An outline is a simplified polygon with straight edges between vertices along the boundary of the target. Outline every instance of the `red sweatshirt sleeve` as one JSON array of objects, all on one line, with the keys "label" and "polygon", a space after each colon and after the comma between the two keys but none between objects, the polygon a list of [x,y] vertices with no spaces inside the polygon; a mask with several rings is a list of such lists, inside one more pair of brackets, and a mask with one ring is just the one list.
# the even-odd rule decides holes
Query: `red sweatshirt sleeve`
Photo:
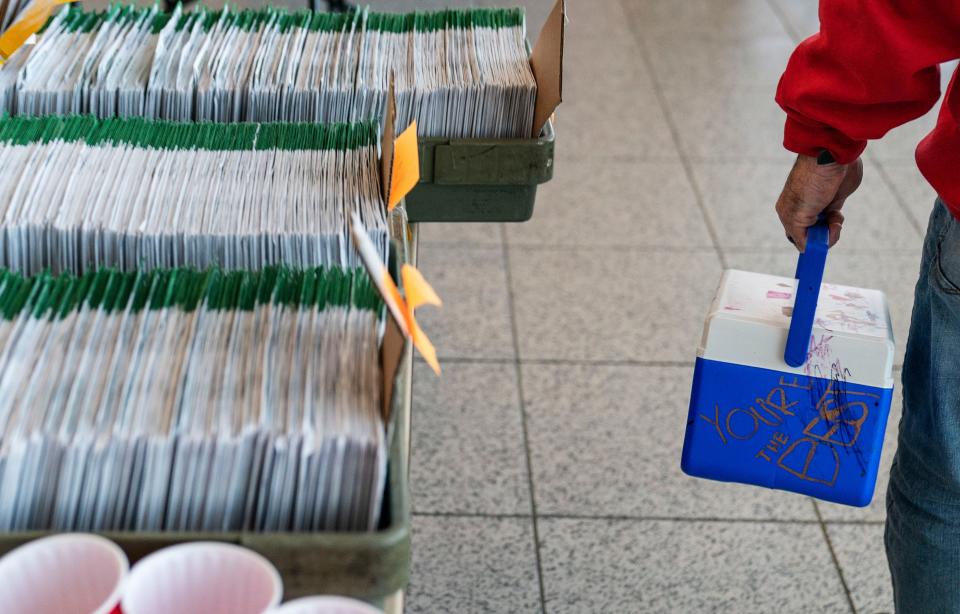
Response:
[{"label": "red sweatshirt sleeve", "polygon": [[796,153],[815,156],[825,148],[841,163],[851,162],[861,154],[868,140],[880,138],[890,129],[923,115],[935,104],[940,95],[939,63],[960,57],[960,0],[820,0],[820,32],[803,41],[792,55],[778,86],[776,101],[787,113],[784,141],[785,148]]}]

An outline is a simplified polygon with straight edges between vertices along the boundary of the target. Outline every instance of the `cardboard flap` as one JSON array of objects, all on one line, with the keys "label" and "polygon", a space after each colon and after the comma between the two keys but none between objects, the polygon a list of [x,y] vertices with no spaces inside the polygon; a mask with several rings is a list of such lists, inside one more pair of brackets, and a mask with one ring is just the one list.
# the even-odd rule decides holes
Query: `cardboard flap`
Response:
[{"label": "cardboard flap", "polygon": [[562,73],[564,34],[566,17],[565,10],[565,0],[558,0],[542,28],[530,58],[530,64],[537,84],[537,88],[532,135],[533,139],[539,136],[544,126],[562,100]]},{"label": "cardboard flap", "polygon": [[397,374],[404,352],[405,338],[396,321],[391,317],[386,317],[386,326],[381,349],[381,363],[383,382],[382,396],[383,408],[383,419],[388,423],[390,419]]},{"label": "cardboard flap", "polygon": [[381,137],[381,149],[380,174],[383,200],[385,204],[389,201],[391,185],[395,139],[396,106],[395,98],[394,74],[391,70],[389,83],[383,130]]}]

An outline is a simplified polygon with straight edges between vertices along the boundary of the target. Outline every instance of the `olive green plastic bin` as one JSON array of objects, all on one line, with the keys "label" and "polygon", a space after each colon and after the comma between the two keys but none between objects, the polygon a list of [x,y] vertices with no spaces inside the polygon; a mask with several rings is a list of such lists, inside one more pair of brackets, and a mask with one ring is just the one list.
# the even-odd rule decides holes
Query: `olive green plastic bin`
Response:
[{"label": "olive green plastic bin", "polygon": [[553,177],[555,132],[551,120],[537,139],[462,139],[422,138],[419,143],[421,176],[419,184],[405,197],[409,222],[522,222],[530,219],[533,213],[537,187]]},{"label": "olive green plastic bin", "polygon": [[[282,576],[285,600],[317,594],[332,594],[348,596],[382,607],[387,598],[405,588],[409,578],[410,556],[410,506],[405,451],[409,443],[410,406],[412,378],[412,347],[406,341],[394,381],[388,431],[391,438],[387,479],[379,529],[370,532],[102,532],[103,536],[118,544],[128,557],[131,564],[164,547],[195,541],[222,541],[241,545],[261,554],[274,564]],[[412,247],[406,244],[410,229],[405,222],[394,220],[394,225],[402,230],[393,243],[389,267],[394,278],[398,279],[399,263],[405,260]],[[52,534],[49,530],[0,533],[0,556],[32,540]]]},{"label": "olive green plastic bin", "polygon": [[[407,486],[407,472],[402,455],[402,443],[406,437],[407,414],[410,408],[406,391],[409,385],[410,355],[407,351],[398,372],[394,390],[392,415],[393,437],[388,465],[388,477],[380,530],[367,533],[331,532],[304,533],[298,532],[257,533],[251,532],[158,532],[154,533],[104,532],[104,536],[118,544],[128,556],[132,564],[151,553],[168,546],[195,541],[223,541],[242,545],[263,555],[277,567],[283,579],[285,599],[317,594],[336,594],[350,596],[379,605],[389,596],[405,587],[408,579],[410,554],[410,516]],[[0,555],[34,539],[45,536],[50,532],[18,532],[0,534]]]}]

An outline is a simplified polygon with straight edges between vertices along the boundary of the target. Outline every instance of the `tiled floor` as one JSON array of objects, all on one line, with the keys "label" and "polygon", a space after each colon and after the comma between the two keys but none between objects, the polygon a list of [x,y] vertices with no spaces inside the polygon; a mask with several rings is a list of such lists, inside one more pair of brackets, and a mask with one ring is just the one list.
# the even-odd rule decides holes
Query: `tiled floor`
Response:
[{"label": "tiled floor", "polygon": [[[412,479],[414,495],[414,563],[407,610],[412,613],[547,612],[890,612],[893,608],[882,542],[884,474],[875,503],[865,510],[822,504],[800,496],[691,479],[680,474],[679,456],[696,344],[714,286],[724,265],[790,275],[796,260],[771,209],[792,160],[780,147],[783,115],[773,101],[775,84],[796,41],[817,29],[816,0],[569,0],[564,103],[559,112],[556,177],[540,189],[534,220],[522,225],[424,226],[421,262],[448,305],[442,313],[423,317],[445,363],[441,380],[424,367],[416,371]],[[911,163],[913,146],[933,120],[930,116],[894,132],[867,153],[865,185],[847,204],[845,235],[828,262],[828,280],[882,288],[889,297],[900,348],[905,340],[923,228],[934,196]],[[553,0],[528,0],[531,28],[534,35]],[[890,467],[900,407],[891,416],[883,467]]]}]

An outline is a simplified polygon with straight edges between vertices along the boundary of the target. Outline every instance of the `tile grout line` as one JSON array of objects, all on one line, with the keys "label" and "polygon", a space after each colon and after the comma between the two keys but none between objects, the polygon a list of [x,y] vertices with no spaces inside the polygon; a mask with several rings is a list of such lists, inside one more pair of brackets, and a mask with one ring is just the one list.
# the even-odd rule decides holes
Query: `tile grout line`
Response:
[{"label": "tile grout line", "polygon": [[513,348],[513,363],[517,385],[518,405],[520,413],[522,434],[526,467],[531,514],[531,522],[541,610],[541,614],[547,614],[544,574],[541,555],[538,514],[535,492],[533,467],[531,455],[529,432],[524,397],[524,392],[519,343],[519,332],[516,320],[516,314],[509,244],[505,224],[501,223],[499,229],[501,239],[502,261],[504,269]]},{"label": "tile grout line", "polygon": [[[511,243],[513,247],[529,251],[558,252],[567,252],[571,250],[592,251],[625,251],[637,253],[703,254],[714,252],[714,247],[652,245],[648,244],[579,244],[571,243],[561,246],[553,244],[542,244],[520,241]],[[431,243],[426,246],[432,249],[447,250],[455,249],[479,251],[484,252],[498,250],[500,246],[494,244],[450,243]],[[783,251],[779,246],[761,244],[754,247],[727,247],[724,251],[734,254],[777,254]],[[896,254],[915,253],[914,249],[902,247],[867,249],[869,248],[846,247],[845,253],[858,254],[874,254],[878,253]]]},{"label": "tile grout line", "polygon": [[799,44],[803,38],[798,31],[795,30],[788,17],[779,5],[775,0],[767,0],[767,4],[772,11],[776,16],[786,34],[792,39],[795,44]]},{"label": "tile grout line", "polygon": [[920,236],[922,241],[925,233],[925,229],[920,221],[916,219],[911,209],[907,206],[906,201],[900,192],[895,183],[889,175],[886,169],[880,159],[868,152],[866,156],[871,163],[875,166],[881,179],[886,186],[894,195],[894,199],[909,221],[911,225]]},{"label": "tile grout line", "polygon": [[837,556],[825,522],[824,521],[816,501],[811,499],[811,504],[817,517],[818,522],[831,558],[845,594],[848,605],[852,614],[857,614],[857,610],[849,587]]},{"label": "tile grout line", "polygon": [[[915,256],[917,252],[916,248],[910,248],[906,247],[885,249],[881,248],[875,249],[870,249],[856,248],[845,246],[842,253],[853,255],[879,255],[902,256]],[[727,248],[727,252],[734,255],[779,255],[783,253],[782,249],[771,246],[770,247],[750,248]]]},{"label": "tile grout line", "polygon": [[567,252],[571,250],[590,251],[617,251],[638,253],[675,254],[706,254],[711,253],[716,249],[711,246],[687,246],[640,244],[620,244],[616,243],[598,244],[567,244],[562,246],[519,242],[514,242],[511,246],[531,251],[560,251]]},{"label": "tile grout line", "polygon": [[[714,249],[723,269],[727,268],[726,257],[720,245],[719,236],[710,215],[706,208],[702,192],[694,175],[692,165],[683,147],[679,132],[663,93],[662,86],[656,74],[645,40],[641,33],[631,27],[631,33],[638,44],[641,59],[649,75],[653,90],[664,117],[665,122],[670,133],[689,184],[694,194],[697,206],[703,218]],[[623,0],[619,0],[621,7],[626,11]]]},{"label": "tile grout line", "polygon": [[[592,244],[586,243],[565,243],[561,245],[554,243],[537,243],[520,240],[511,243],[512,247],[533,251],[544,251],[567,252],[571,250],[594,251],[627,251],[638,252],[687,254],[692,253],[710,253],[715,249],[711,246],[690,246],[670,245],[615,243]],[[432,249],[447,250],[453,249],[470,250],[481,252],[499,250],[500,244],[484,243],[456,242],[439,242],[425,243],[425,247]],[[869,251],[865,249],[861,251]]]},{"label": "tile grout line", "polygon": [[[574,250],[589,252],[604,251],[622,251],[634,253],[701,254],[715,253],[716,248],[712,246],[688,246],[639,244],[619,244],[613,243],[603,244],[569,243],[562,246],[554,244],[536,243],[524,241],[512,241],[511,246],[522,250],[544,252],[567,252]],[[460,242],[434,242],[423,245],[430,249],[487,252],[501,251],[501,244]],[[846,246],[843,252],[854,255],[877,254],[912,255],[916,253],[916,249],[904,247],[881,248],[871,249]],[[768,245],[761,245],[753,247],[735,247],[729,246],[722,249],[726,255],[746,254],[783,254],[782,246]]]},{"label": "tile grout line", "polygon": [[[788,519],[774,518],[700,517],[683,517],[652,515],[608,515],[565,513],[544,513],[538,511],[538,520],[577,520],[631,522],[666,522],[689,523],[718,523],[772,525],[801,525],[820,526],[822,521],[815,519],[789,518]],[[477,512],[415,511],[411,515],[424,517],[453,518],[521,519],[530,518],[531,514],[521,513]],[[832,521],[823,521],[823,525],[844,526],[883,526],[884,520],[834,520]]]},{"label": "tile grout line", "polygon": [[435,511],[413,511],[411,515],[432,518],[471,518],[494,519],[524,519],[531,518],[530,513],[484,512],[457,512]]}]

